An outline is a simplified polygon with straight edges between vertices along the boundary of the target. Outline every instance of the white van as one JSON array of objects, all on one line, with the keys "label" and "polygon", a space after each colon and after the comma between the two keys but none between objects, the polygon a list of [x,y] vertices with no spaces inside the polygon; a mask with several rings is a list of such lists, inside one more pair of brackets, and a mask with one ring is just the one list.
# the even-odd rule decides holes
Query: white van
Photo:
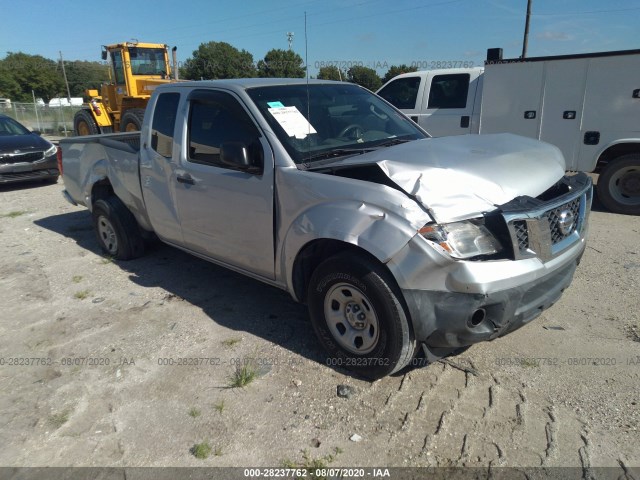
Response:
[{"label": "white van", "polygon": [[502,49],[489,49],[484,68],[472,68],[422,71],[399,75],[383,86],[377,93],[398,108],[435,137],[475,133],[512,133],[539,139],[556,145],[564,154],[569,171],[600,172],[598,195],[603,204],[613,212],[640,215],[640,50],[519,59],[502,59]]}]

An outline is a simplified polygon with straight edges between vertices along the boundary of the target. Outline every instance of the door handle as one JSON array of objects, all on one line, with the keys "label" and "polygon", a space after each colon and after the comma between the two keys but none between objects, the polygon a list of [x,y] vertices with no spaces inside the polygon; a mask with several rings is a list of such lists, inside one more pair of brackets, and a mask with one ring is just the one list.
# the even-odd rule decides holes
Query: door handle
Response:
[{"label": "door handle", "polygon": [[185,184],[194,185],[195,185],[195,180],[188,174],[184,175],[178,175],[176,178],[177,182]]}]

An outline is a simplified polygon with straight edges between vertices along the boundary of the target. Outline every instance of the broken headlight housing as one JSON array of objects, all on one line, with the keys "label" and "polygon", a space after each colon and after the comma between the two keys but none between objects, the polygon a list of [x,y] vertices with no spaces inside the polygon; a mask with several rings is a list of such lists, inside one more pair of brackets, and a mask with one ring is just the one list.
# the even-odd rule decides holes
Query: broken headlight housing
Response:
[{"label": "broken headlight housing", "polygon": [[483,224],[482,219],[478,219],[448,223],[449,224],[430,224],[426,225],[418,231],[426,239],[438,245],[454,258],[462,259],[466,259],[483,255],[492,255],[501,251],[502,247],[496,238]]}]

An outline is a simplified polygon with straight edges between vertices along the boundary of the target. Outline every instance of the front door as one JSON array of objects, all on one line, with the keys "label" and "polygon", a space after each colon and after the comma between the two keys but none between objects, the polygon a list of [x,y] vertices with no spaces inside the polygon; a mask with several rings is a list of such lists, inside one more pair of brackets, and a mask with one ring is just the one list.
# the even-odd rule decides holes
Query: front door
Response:
[{"label": "front door", "polygon": [[[185,146],[181,149],[179,165],[176,171],[176,202],[185,246],[195,252],[271,279],[275,278],[274,267],[274,224],[273,155],[268,143],[260,132],[251,116],[233,94],[216,90],[194,90],[188,97],[188,120]],[[261,159],[263,167],[261,173],[250,173],[230,168],[220,161],[220,145],[229,142],[240,143],[247,147],[252,157]]]}]

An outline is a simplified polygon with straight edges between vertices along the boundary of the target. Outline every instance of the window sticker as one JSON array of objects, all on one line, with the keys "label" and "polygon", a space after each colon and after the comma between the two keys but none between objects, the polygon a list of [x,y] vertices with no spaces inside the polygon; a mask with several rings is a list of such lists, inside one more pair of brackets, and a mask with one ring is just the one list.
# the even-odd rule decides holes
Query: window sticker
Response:
[{"label": "window sticker", "polygon": [[276,101],[272,102],[267,102],[267,105],[271,108],[275,108],[284,107],[284,105],[279,101]]},{"label": "window sticker", "polygon": [[294,137],[300,139],[306,138],[310,134],[318,133],[314,128],[295,106],[288,107],[284,107],[269,108],[270,113],[290,137]]}]

